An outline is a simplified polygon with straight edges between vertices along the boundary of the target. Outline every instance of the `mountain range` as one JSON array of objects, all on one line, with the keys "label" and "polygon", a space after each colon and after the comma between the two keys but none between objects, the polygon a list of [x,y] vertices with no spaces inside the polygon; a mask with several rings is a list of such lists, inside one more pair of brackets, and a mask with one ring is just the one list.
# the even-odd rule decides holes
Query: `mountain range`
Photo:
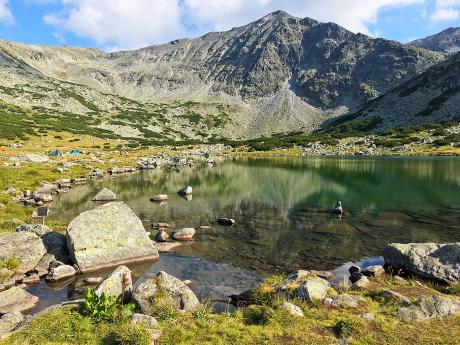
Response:
[{"label": "mountain range", "polygon": [[106,53],[95,49],[29,45],[0,40],[0,116],[6,119],[0,126],[11,128],[8,137],[23,135],[26,128],[29,134],[59,129],[111,138],[133,138],[152,141],[227,138],[239,140],[295,131],[311,132],[337,120],[344,121],[372,116],[381,118],[380,128],[388,128],[414,123],[456,119],[459,102],[459,54],[453,55],[458,49],[459,29],[448,29],[439,34],[407,44],[353,33],[333,23],[321,23],[309,18],[297,18],[279,10],[247,25],[224,32],[213,32],[194,39],[185,39],[132,51]]}]

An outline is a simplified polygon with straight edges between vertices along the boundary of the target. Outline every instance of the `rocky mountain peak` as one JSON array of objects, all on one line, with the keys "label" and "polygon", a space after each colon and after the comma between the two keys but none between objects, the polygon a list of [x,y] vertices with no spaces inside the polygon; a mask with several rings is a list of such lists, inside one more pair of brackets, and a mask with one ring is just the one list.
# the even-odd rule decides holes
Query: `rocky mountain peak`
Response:
[{"label": "rocky mountain peak", "polygon": [[455,53],[460,51],[460,27],[449,27],[441,32],[427,37],[422,39],[419,39],[409,43],[411,45],[431,50],[436,51],[447,53]]}]

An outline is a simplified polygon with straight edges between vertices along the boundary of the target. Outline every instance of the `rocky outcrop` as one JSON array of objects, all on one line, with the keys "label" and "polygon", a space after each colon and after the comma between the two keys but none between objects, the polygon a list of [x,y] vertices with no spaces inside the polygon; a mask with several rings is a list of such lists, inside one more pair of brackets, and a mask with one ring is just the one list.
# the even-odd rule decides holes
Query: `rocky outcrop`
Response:
[{"label": "rocky outcrop", "polygon": [[397,317],[402,320],[419,320],[430,319],[430,318],[447,316],[455,314],[460,313],[460,300],[445,297],[437,295],[433,295],[432,297],[427,298],[423,298],[417,301],[406,307],[400,308],[397,313]]},{"label": "rocky outcrop", "polygon": [[180,280],[171,275],[161,270],[154,279],[149,279],[144,282],[139,284],[134,290],[132,300],[138,307],[141,313],[146,314],[150,314],[155,304],[155,303],[168,304],[180,310],[189,311],[194,310],[199,304],[198,299],[190,288]]},{"label": "rocky outcrop", "polygon": [[6,314],[12,312],[18,312],[27,311],[33,308],[37,305],[39,301],[38,297],[32,295],[19,287],[12,287],[7,290],[0,292],[0,315]]},{"label": "rocky outcrop", "polygon": [[71,221],[67,229],[67,244],[71,260],[84,272],[92,271],[107,267],[133,262],[145,261],[158,259],[159,255],[143,226],[141,221],[129,207],[122,202],[112,202],[82,213]]},{"label": "rocky outcrop", "polygon": [[46,249],[40,237],[34,233],[28,232],[16,232],[12,233],[0,233],[0,259],[6,259],[14,257],[19,258],[20,264],[16,271],[20,273],[24,273],[30,271],[35,268],[35,267],[46,253]]},{"label": "rocky outcrop", "polygon": [[104,188],[96,194],[92,199],[92,201],[100,201],[104,202],[115,201],[117,200],[116,194],[108,189],[106,188]]},{"label": "rocky outcrop", "polygon": [[1,340],[7,337],[14,328],[24,320],[24,318],[21,312],[17,311],[13,311],[6,314],[0,318],[0,340]]},{"label": "rocky outcrop", "polygon": [[113,296],[119,298],[123,297],[123,301],[129,301],[131,297],[132,289],[132,284],[131,271],[125,266],[119,266],[99,284],[95,290],[95,293],[99,296],[103,294],[103,293],[107,296]]},{"label": "rocky outcrop", "polygon": [[382,253],[386,265],[394,269],[400,269],[408,273],[449,284],[455,283],[460,280],[460,243],[441,244],[431,243],[421,243],[399,244],[394,243],[387,246]]}]

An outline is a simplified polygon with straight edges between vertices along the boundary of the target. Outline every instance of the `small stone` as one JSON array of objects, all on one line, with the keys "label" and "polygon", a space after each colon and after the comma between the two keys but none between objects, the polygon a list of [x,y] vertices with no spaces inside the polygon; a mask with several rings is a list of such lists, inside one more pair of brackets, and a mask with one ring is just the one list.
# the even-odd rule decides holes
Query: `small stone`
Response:
[{"label": "small stone", "polygon": [[24,273],[17,273],[12,276],[12,278],[16,284],[17,284],[21,283],[26,276]]},{"label": "small stone", "polygon": [[192,240],[195,234],[195,229],[193,228],[184,228],[172,232],[172,237],[174,240],[183,241],[188,241]]},{"label": "small stone", "polygon": [[84,282],[89,285],[95,285],[100,284],[103,280],[103,278],[101,277],[89,277],[84,279]]},{"label": "small stone", "polygon": [[360,315],[361,317],[362,318],[368,320],[373,320],[375,319],[375,315],[371,313],[366,313],[368,312],[364,313]]},{"label": "small stone", "polygon": [[155,223],[150,226],[155,229],[161,229],[168,228],[171,226],[167,223]]},{"label": "small stone", "polygon": [[220,218],[216,220],[219,225],[226,226],[232,226],[236,223],[234,219],[230,218]]},{"label": "small stone", "polygon": [[403,295],[401,294],[388,289],[384,290],[382,290],[379,294],[379,295],[388,300],[395,300],[402,303],[409,304],[411,303],[409,299]]},{"label": "small stone", "polygon": [[40,282],[40,278],[38,274],[37,273],[33,273],[28,276],[27,276],[21,281],[25,284],[36,284]]},{"label": "small stone", "polygon": [[384,266],[378,265],[373,265],[375,266],[370,266],[366,268],[361,271],[362,274],[368,277],[379,277],[386,273],[383,267]]},{"label": "small stone", "polygon": [[158,325],[158,321],[153,317],[148,315],[138,313],[134,313],[131,318],[131,322],[135,324],[140,324],[149,327],[155,327]]},{"label": "small stone", "polygon": [[191,186],[186,186],[182,188],[178,191],[178,194],[183,195],[188,195],[192,194],[193,190]]},{"label": "small stone", "polygon": [[327,292],[330,287],[329,282],[319,277],[313,276],[315,277],[309,278],[300,284],[296,291],[296,296],[301,299],[306,300],[310,302],[317,300],[323,301],[327,296]]},{"label": "small stone", "polygon": [[149,329],[148,331],[150,335],[152,343],[152,345],[156,345],[159,344],[159,340],[162,334],[162,332],[160,330],[156,329]]},{"label": "small stone", "polygon": [[191,285],[192,283],[192,281],[190,280],[183,280],[182,282],[186,285]]},{"label": "small stone", "polygon": [[304,317],[304,314],[301,308],[300,307],[288,302],[284,302],[283,305],[284,308],[292,315],[300,317]]},{"label": "small stone", "polygon": [[158,231],[155,237],[155,241],[158,242],[164,242],[168,240],[169,239],[169,235],[164,231],[160,230],[161,231]]},{"label": "small stone", "polygon": [[352,289],[358,290],[361,289],[365,289],[369,286],[370,282],[368,278],[364,276],[362,276],[359,280],[355,281],[352,285]]},{"label": "small stone", "polygon": [[365,300],[360,296],[345,294],[338,294],[340,295],[336,295],[331,298],[332,299],[331,306],[334,307],[343,307],[354,308],[358,308],[360,304]]},{"label": "small stone", "polygon": [[103,188],[102,190],[93,197],[92,201],[105,201],[103,202],[112,201],[116,201],[117,199],[116,194],[108,189],[107,188]]},{"label": "small stone", "polygon": [[151,198],[150,199],[151,202],[159,202],[166,201],[168,200],[168,196],[165,194],[160,194],[156,195]]},{"label": "small stone", "polygon": [[359,266],[353,265],[351,266],[350,266],[349,270],[348,270],[351,275],[353,275],[355,273],[359,273],[361,272],[361,268]]},{"label": "small stone", "polygon": [[50,269],[50,271],[46,277],[46,280],[52,282],[66,279],[75,276],[76,272],[75,268],[69,265],[60,265],[58,266]]}]

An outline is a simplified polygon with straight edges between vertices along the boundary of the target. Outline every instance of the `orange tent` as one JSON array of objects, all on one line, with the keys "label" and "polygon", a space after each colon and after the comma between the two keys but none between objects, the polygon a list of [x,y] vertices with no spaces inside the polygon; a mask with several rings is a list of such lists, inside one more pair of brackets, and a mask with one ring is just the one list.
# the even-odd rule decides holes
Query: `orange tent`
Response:
[{"label": "orange tent", "polygon": [[5,148],[2,146],[0,146],[0,153],[1,153],[5,152]]}]

